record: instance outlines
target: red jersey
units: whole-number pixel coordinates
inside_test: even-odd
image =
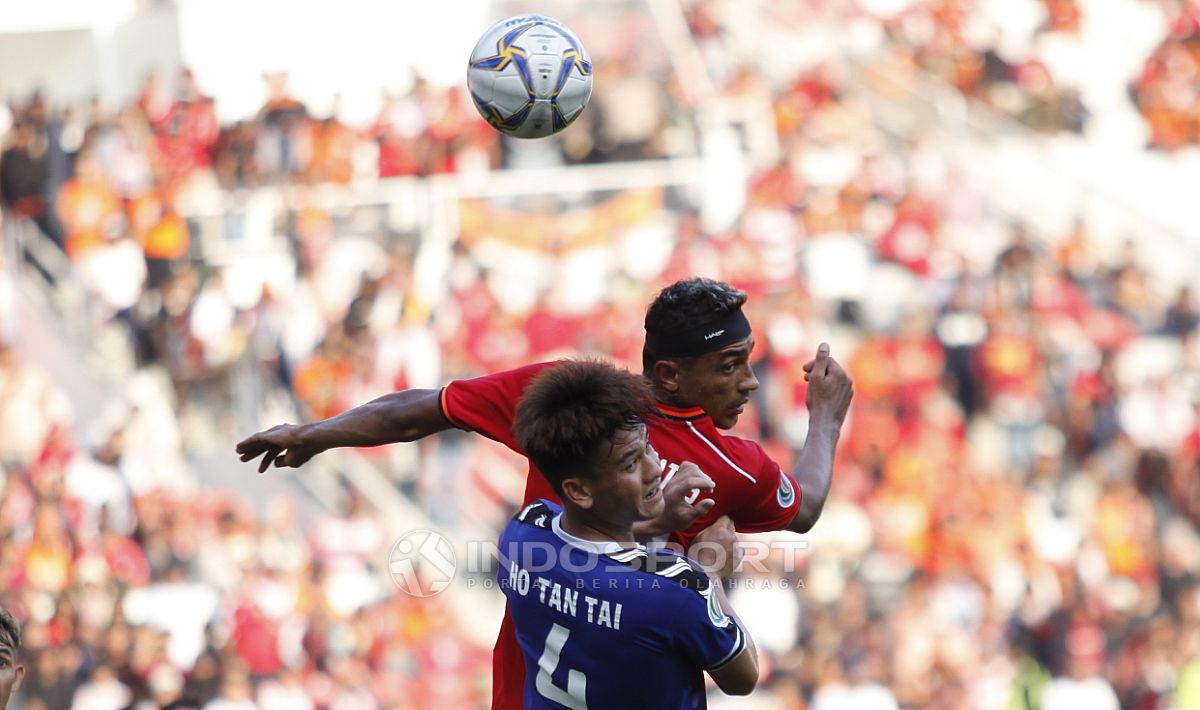
[[[784,529],[796,515],[801,490],[757,443],[722,434],[702,409],[680,410],[659,405],[657,415],[646,422],[649,440],[665,463],[664,477],[673,475],[683,461],[692,461],[716,483],[713,492],[700,494],[715,499],[714,508],[687,530],[672,535],[672,541],[683,544],[685,551],[696,535],[722,515],[729,515],[739,532],[760,532]],[[482,434],[524,455],[511,432],[517,404],[531,378],[554,363],[541,363],[474,379],[451,382],[441,393],[441,411],[455,427]],[[524,663],[510,617],[506,613],[493,656],[493,710],[515,710],[523,707]],[[531,463],[523,505],[541,498],[559,501],[551,485]]]

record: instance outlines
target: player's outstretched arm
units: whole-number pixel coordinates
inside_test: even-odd
[[[711,576],[717,600],[723,610],[742,630],[746,643],[742,651],[733,659],[718,669],[707,671],[721,691],[729,695],[749,695],[757,685],[759,674],[757,650],[754,641],[727,598],[721,579],[715,576]]]
[[[346,447],[366,447],[399,442],[410,442],[452,427],[441,410],[439,390],[412,389],[388,394],[325,420],[299,425],[281,424],[248,437],[235,446],[242,462],[252,461],[262,455],[258,471],[263,474],[273,463],[277,467],[299,467],[316,455],[331,448]]]
[[[802,494],[796,515],[788,529],[800,533],[809,531],[819,518],[830,489],[836,445],[853,395],[852,381],[840,364],[831,356],[828,343],[820,343],[815,359],[804,364],[805,378],[808,383],[806,402],[810,414],[808,435],[793,472],[793,477],[801,489]]]

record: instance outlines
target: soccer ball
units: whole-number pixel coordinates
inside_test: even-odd
[[[539,138],[561,131],[579,116],[589,100],[592,86],[592,67],[589,56],[577,36],[564,24],[552,18],[536,15],[520,15],[500,21],[486,31],[476,45],[471,55],[467,82],[474,104],[482,116],[496,129],[508,135],[521,138]]]

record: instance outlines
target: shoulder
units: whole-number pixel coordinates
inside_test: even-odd
[[[646,550],[640,548],[607,555],[609,558],[635,571],[650,575],[663,581],[666,588],[687,590],[702,595],[706,594],[712,583],[708,575],[697,563],[688,558],[671,552],[658,550]]]
[[[780,478],[787,478],[784,472],[784,467],[777,461],[757,442],[734,436],[724,436],[724,444],[731,458],[752,475],[756,484],[774,487],[779,483]]]
[[[534,377],[546,369],[555,365],[554,361],[528,365],[518,368],[465,379],[453,380],[443,388],[443,397],[454,399],[470,395],[487,396],[497,396],[498,393],[519,394]]]
[[[561,507],[549,501],[542,499],[525,506],[513,519],[511,525],[522,525],[535,527],[548,530],[551,526],[552,519],[562,511]]]
[[[533,542],[542,543],[548,542],[553,543],[557,540],[551,529],[552,519],[562,511],[559,507],[545,500],[538,500],[526,506],[508,522],[501,533],[499,542],[502,549],[508,549],[512,554],[505,556],[517,559],[516,553],[509,546]]]
[[[754,441],[731,435],[716,430],[717,435],[728,452],[748,461],[772,461],[770,457],[760,444]]]
[[[528,384],[536,375],[555,363],[539,363],[519,368],[467,379],[454,380],[442,388],[439,398],[442,413],[457,428],[488,433],[494,438],[504,438],[500,430],[510,423],[517,403]]]
[[[774,486],[775,475],[781,468],[757,442],[726,434],[717,428],[706,418],[706,426],[696,428],[696,433],[707,446],[696,447],[693,453],[695,461],[711,476],[716,471],[722,470],[722,465],[753,484],[758,484],[765,479]]]

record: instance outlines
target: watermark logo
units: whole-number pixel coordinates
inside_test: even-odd
[[[396,540],[389,552],[388,568],[393,581],[402,592],[417,597],[429,597],[439,594],[449,586],[455,575],[457,561],[454,549],[448,540],[438,533],[427,530],[413,530]]]
[[[624,560],[591,554],[585,555],[568,545],[542,540],[510,542],[504,548],[494,539],[462,541],[457,549],[447,538],[435,531],[416,528],[395,540],[389,551],[387,567],[393,581],[402,592],[415,597],[430,597],[444,592],[459,574],[467,589],[496,586],[497,572],[505,575],[513,562],[529,574],[544,575],[554,570],[578,577],[586,585],[602,578],[611,585],[616,576],[629,576],[628,588],[638,588],[650,581],[658,580],[654,572],[677,565],[682,549],[674,543],[654,544],[640,552],[629,552],[639,561]],[[696,543],[688,550],[691,557],[710,570],[731,570],[739,575],[750,589],[761,584],[768,589],[775,584],[786,589],[805,568],[809,543],[802,539],[739,539],[730,548],[709,540]],[[731,577],[726,584],[731,590],[741,584]],[[596,569],[601,566],[607,568],[603,575]]]

